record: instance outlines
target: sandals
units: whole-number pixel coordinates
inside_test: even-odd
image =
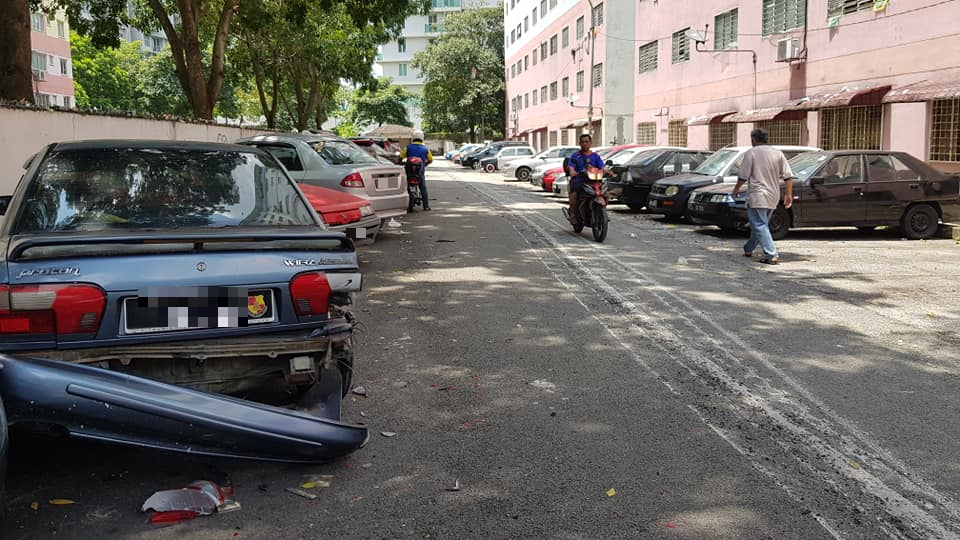
[[[775,256],[777,257],[765,257],[760,259],[759,262],[764,264],[771,265],[778,265],[780,260],[779,256]]]

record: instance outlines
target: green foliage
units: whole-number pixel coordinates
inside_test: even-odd
[[[90,37],[71,32],[70,40],[75,86],[83,92],[77,91],[77,102],[79,106],[108,110],[129,111],[138,111],[138,92],[142,82],[130,75],[138,71],[139,65],[143,60],[139,43],[122,43],[119,48],[95,48]]]
[[[503,25],[502,13],[497,7],[452,13],[445,20],[446,33],[435,39],[428,48],[415,56],[414,65],[424,75],[424,91],[421,99],[425,130],[431,131],[471,133],[473,139],[478,128],[484,126],[480,137],[493,137],[504,133],[505,97]]]
[[[390,78],[382,77],[367,88],[356,93],[351,104],[351,122],[357,125],[382,124],[395,124],[407,126],[413,126],[408,118],[406,105],[415,98],[413,94],[401,86],[391,84]]]

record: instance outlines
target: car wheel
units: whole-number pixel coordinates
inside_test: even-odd
[[[939,215],[935,208],[927,204],[917,204],[907,209],[901,220],[901,227],[905,235],[911,239],[926,239],[934,236],[939,226]]]
[[[529,181],[531,173],[530,169],[526,167],[521,167],[523,168],[518,169],[516,173],[516,178],[521,181]]]
[[[768,224],[768,227],[774,240],[781,240],[787,236],[790,226],[791,219],[788,211],[782,207],[778,207],[773,213]]]
[[[627,202],[625,203],[628,208],[633,211],[640,211],[644,208],[646,207],[645,200],[643,204],[639,203]]]
[[[470,166],[473,170],[477,170],[479,168],[479,164],[478,162],[474,162],[470,164]]]
[[[487,164],[484,168],[485,172],[490,173],[491,173],[495,172],[496,168],[496,166],[492,164]]]

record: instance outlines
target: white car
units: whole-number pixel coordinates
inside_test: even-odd
[[[579,149],[575,146],[554,146],[528,159],[518,159],[509,162],[500,167],[505,177],[510,178],[515,178],[521,181],[526,181],[530,180],[532,174],[535,169],[543,165],[550,165],[561,163],[563,159],[569,156]]]
[[[483,169],[487,172],[493,172],[498,169],[502,169],[507,163],[521,159],[528,159],[536,153],[534,148],[530,146],[504,146],[494,157],[482,159],[483,165]]]

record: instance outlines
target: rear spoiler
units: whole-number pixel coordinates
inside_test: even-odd
[[[177,233],[173,232],[124,235],[56,235],[17,237],[10,243],[9,260],[18,260],[28,250],[37,247],[107,245],[133,245],[190,243],[195,251],[202,251],[205,244],[248,243],[287,241],[333,240],[338,242],[340,251],[355,251],[354,243],[342,233],[334,232],[272,232],[268,231],[240,232],[232,232],[202,233]]]

